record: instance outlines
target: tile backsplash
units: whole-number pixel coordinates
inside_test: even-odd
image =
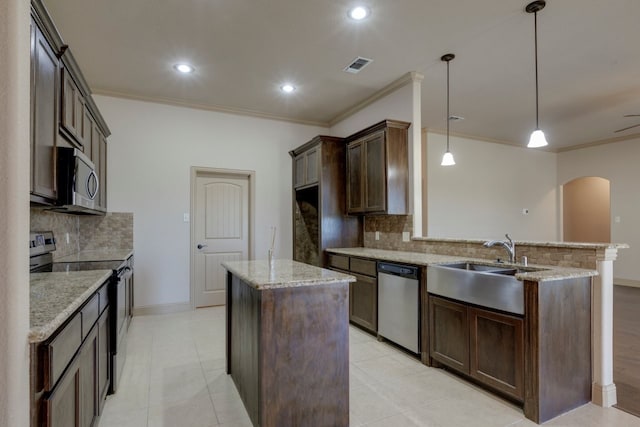
[[[32,207],[30,214],[30,231],[53,231],[56,241],[56,250],[53,254],[54,260],[80,251],[106,248],[121,249],[133,249],[133,213],[108,213],[104,216],[82,215],[74,215],[48,211]],[[69,240],[67,244],[67,234]]]
[[[402,241],[402,232],[413,233],[412,215],[372,215],[365,217],[364,232],[364,247],[376,249],[396,250],[414,252],[420,252],[494,260],[498,258],[505,259],[506,253],[500,247],[486,248],[479,242],[451,239],[437,239],[433,238],[413,239],[408,242]],[[522,243],[517,245],[516,250],[517,260],[526,255],[529,263],[534,264],[591,269],[596,269],[598,250],[589,248],[550,247],[544,244]],[[375,231],[380,233],[380,240],[375,240]]]
[[[92,250],[105,248],[107,247],[117,249],[133,249],[133,213],[108,213],[104,216],[85,216],[79,219],[80,250]]]
[[[31,208],[30,215],[30,231],[52,231],[56,240],[56,249],[53,253],[54,260],[55,259],[79,252],[79,225],[78,216],[54,212],[36,208]],[[69,237],[69,243],[67,243],[66,237],[67,233]]]

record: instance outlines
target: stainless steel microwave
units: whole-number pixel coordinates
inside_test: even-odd
[[[91,160],[83,153],[79,149],[64,147],[57,147],[57,169],[58,201],[55,210],[69,213],[92,214],[104,214],[106,210],[99,206],[97,198],[100,186],[100,182],[95,170],[95,166]]]

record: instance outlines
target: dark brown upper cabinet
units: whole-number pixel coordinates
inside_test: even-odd
[[[361,218],[346,215],[345,202],[345,150],[346,146],[342,138],[320,135],[288,153],[292,158],[293,173],[292,205],[293,221],[293,260],[321,267],[328,265],[324,249],[332,247],[350,247],[362,245],[362,223]]]
[[[58,130],[59,61],[54,50],[48,42],[36,22],[32,18],[31,25],[31,139],[30,143],[31,157],[31,180],[30,187],[31,201],[42,204],[51,204],[55,202],[56,196],[55,162],[56,158],[55,153],[56,141]]]
[[[31,123],[30,151],[31,156],[30,199],[33,204],[42,205],[55,205],[57,201],[56,151],[57,147],[72,147],[83,151],[94,162],[99,179],[98,207],[106,209],[107,138],[110,131],[93,98],[89,87],[69,47],[65,44],[41,0],[31,0],[31,44],[30,48],[31,70]]]
[[[408,214],[408,184],[409,180],[408,165],[408,129],[411,123],[392,120],[384,120],[347,138],[347,214],[394,214],[399,215]]]
[[[319,178],[320,157],[321,151],[321,145],[317,145],[314,147],[310,148],[294,157],[294,187],[295,189],[318,184]]]
[[[84,97],[67,68],[62,68],[61,115],[61,119],[60,123],[61,131],[66,132],[70,138],[69,139],[73,144],[82,149],[85,144],[83,139],[84,133],[83,124],[85,113],[85,104]]]

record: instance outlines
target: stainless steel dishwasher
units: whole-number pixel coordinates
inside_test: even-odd
[[[378,275],[378,334],[383,337],[415,353],[419,353],[419,268],[410,266],[380,262],[377,267]]]

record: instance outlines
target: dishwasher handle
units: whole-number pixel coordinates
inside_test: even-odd
[[[419,278],[419,268],[417,267],[395,264],[379,262],[377,268],[378,273],[382,273],[392,275],[418,280]]]

